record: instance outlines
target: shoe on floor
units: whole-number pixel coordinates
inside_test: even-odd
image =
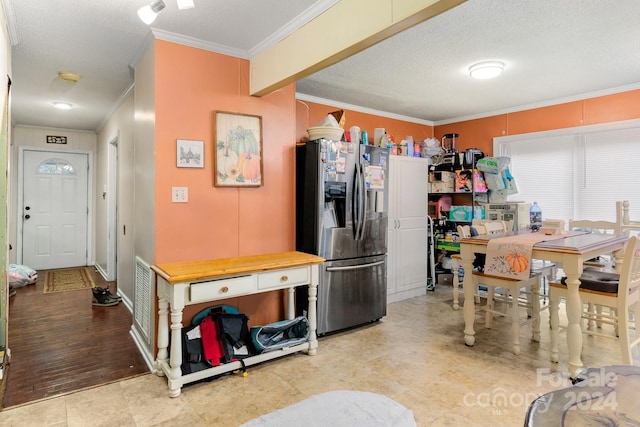
[[[121,300],[122,299],[120,296],[112,294],[109,289],[107,286],[107,288],[95,287],[93,290],[94,295],[98,294],[105,293],[111,297],[113,299]]]
[[[120,298],[114,298],[106,289],[100,288],[94,288],[93,293],[92,306],[114,306],[120,303]]]

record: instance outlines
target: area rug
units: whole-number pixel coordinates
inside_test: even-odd
[[[415,427],[416,423],[412,411],[408,409],[386,396],[368,392],[339,390],[312,396],[300,402],[257,418],[239,426],[242,427],[297,427],[301,426],[312,427]]]
[[[94,288],[95,284],[87,268],[85,267],[78,267],[76,268],[70,268],[51,270],[46,271],[44,285],[43,293],[48,293],[61,292],[85,289]]]

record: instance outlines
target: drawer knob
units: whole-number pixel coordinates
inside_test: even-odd
[[[230,289],[226,286],[225,286],[221,288],[221,292],[223,293],[227,293],[229,290]]]
[[[285,275],[281,277],[281,282],[285,282],[288,281],[288,276]]]

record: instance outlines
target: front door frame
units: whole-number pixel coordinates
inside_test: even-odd
[[[86,265],[93,265],[93,229],[94,195],[93,184],[94,179],[93,174],[94,169],[93,160],[93,152],[87,150],[65,149],[58,149],[24,146],[20,146],[18,156],[18,169],[17,204],[16,209],[17,237],[16,241],[17,251],[16,258],[18,264],[22,264],[23,254],[22,255],[23,243],[23,225],[22,214],[24,211],[24,199],[23,195],[24,187],[24,152],[28,151],[49,152],[53,155],[68,154],[78,154],[87,155],[88,170],[87,177],[87,204],[88,208],[87,223],[87,248]]]

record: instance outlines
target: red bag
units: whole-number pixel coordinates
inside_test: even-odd
[[[206,316],[200,324],[200,329],[204,358],[213,366],[219,366],[222,358],[225,356],[221,340],[218,335],[218,331],[216,325],[211,317],[212,316]]]

